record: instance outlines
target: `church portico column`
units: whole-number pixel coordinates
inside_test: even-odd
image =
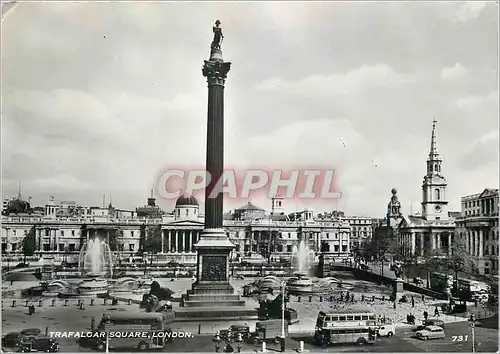
[[[180,252],[179,247],[179,232],[180,231],[176,230],[172,232],[174,232],[175,243],[174,245],[175,253],[179,253]]]
[[[161,252],[159,253],[164,253],[165,237],[165,230],[162,229],[161,232]]]
[[[411,255],[413,256],[415,255],[415,251],[416,243],[415,233],[412,232],[410,236],[411,238]]]
[[[447,253],[449,257],[451,254],[451,246],[452,248],[451,239],[451,233],[448,233],[448,242]]]
[[[424,234],[422,234],[424,233],[420,234],[420,256],[423,256],[424,254]]]

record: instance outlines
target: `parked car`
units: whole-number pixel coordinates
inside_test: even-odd
[[[59,343],[53,338],[42,336],[37,337],[24,337],[20,345],[20,352],[59,352]]]
[[[22,336],[19,332],[13,332],[6,334],[2,339],[2,346],[5,347],[12,348],[17,347],[17,346],[21,340]]]
[[[444,329],[438,326],[426,326],[424,329],[416,332],[416,338],[419,339],[427,340],[432,339],[441,339],[445,338],[445,334]]]
[[[369,266],[365,264],[361,264],[360,267],[361,270],[370,270],[370,267]]]
[[[237,339],[238,333],[241,333],[243,341],[244,340],[248,340],[250,336],[250,329],[248,326],[242,325],[234,325],[230,326],[228,331],[229,337],[229,341],[233,341]]]
[[[383,325],[379,326],[378,331],[379,336],[384,336],[391,337],[396,333],[394,324],[389,324],[387,325]]]

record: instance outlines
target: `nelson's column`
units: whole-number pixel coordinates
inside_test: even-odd
[[[224,62],[222,57],[221,44],[223,37],[219,19],[213,28],[214,38],[211,46],[210,59],[204,62],[202,72],[208,83],[208,110],[206,160],[206,169],[212,177],[210,182],[205,191],[205,226],[198,243],[194,246],[197,251],[197,280],[182,298],[181,307],[175,316],[179,318],[204,318],[208,319],[223,318],[256,318],[256,309],[246,307],[245,302],[240,296],[234,293],[234,289],[229,282],[229,257],[231,250],[235,247],[230,241],[223,227],[223,193],[213,194],[213,189],[220,190],[221,186],[215,184],[223,174],[224,158],[223,152],[224,130],[224,84],[232,63]]]

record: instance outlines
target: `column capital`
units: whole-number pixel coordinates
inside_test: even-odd
[[[225,81],[226,78],[231,66],[231,62],[227,62],[212,60],[204,61],[204,65],[202,71],[204,77],[207,77],[208,86],[220,86],[224,87]]]

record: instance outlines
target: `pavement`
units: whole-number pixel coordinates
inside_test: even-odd
[[[300,341],[304,341],[306,351],[322,352],[327,351],[354,352],[419,352],[423,351],[440,352],[471,351],[471,331],[466,318],[442,315],[439,317],[446,323],[445,328],[447,336],[445,340],[423,342],[413,338],[412,326],[404,323],[407,313],[413,313],[416,317],[417,323],[421,320],[423,311],[434,314],[434,306],[439,303],[427,298],[421,302],[421,296],[415,296],[415,308],[410,303],[398,304],[395,311],[392,302],[379,300],[361,302],[361,293],[368,297],[390,293],[390,289],[368,282],[356,280],[348,280],[356,286],[350,292],[355,295],[356,303],[348,303],[340,301],[338,292],[334,295],[334,301],[330,302],[327,296],[321,302],[316,298],[310,302],[305,297],[299,302],[297,297],[292,297],[288,306],[297,310],[301,322],[290,326],[286,343],[287,353],[300,347]],[[105,304],[103,299],[95,299],[94,307],[89,305],[90,299],[85,299],[86,306],[83,311],[78,308],[76,299],[69,299],[69,306],[64,306],[64,299],[56,299],[56,306],[51,306],[52,299],[45,298],[40,308],[35,300],[35,314],[29,315],[24,299],[18,298],[16,307],[12,307],[12,298],[4,298],[2,304],[2,332],[7,333],[29,328],[40,328],[43,332],[47,326],[50,331],[89,331],[92,317],[98,322],[104,312],[142,312],[138,305],[121,302],[117,305]],[[382,338],[374,344],[363,347],[350,345],[322,348],[315,346],[312,340],[317,313],[321,311],[332,311],[357,307],[364,310],[369,310],[393,320],[397,325],[396,335],[392,338]],[[191,333],[192,337],[175,340],[167,345],[163,351],[182,352],[214,351],[213,334],[220,329],[225,329],[234,324],[246,324],[253,330],[256,321],[243,321],[195,322],[175,322],[170,324],[171,330]],[[481,320],[481,325],[475,329],[477,351],[481,352],[498,351],[498,332],[491,324],[495,320]],[[174,290],[176,294],[182,294],[190,285],[191,279],[179,279],[179,281],[161,281],[160,284]],[[91,351],[79,347],[75,339],[60,338],[61,351],[68,352]],[[243,344],[242,352],[256,352],[261,349],[252,344]],[[268,352],[279,351],[278,344],[268,343]],[[251,278],[234,284],[236,289],[241,289],[241,284],[249,283]],[[257,305],[256,299],[247,299],[248,302]],[[21,286],[13,282],[16,290]],[[458,341],[458,336],[462,336],[462,341]],[[179,304],[173,303],[174,309]]]

